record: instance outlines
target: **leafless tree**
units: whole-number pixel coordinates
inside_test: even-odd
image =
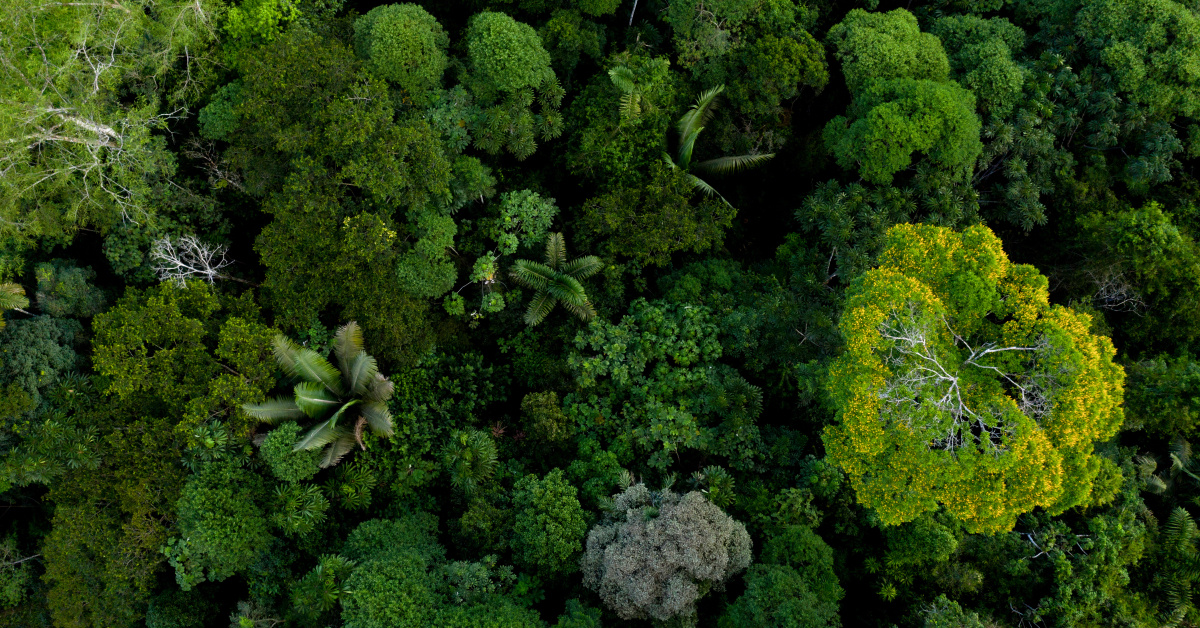
[[[184,236],[177,239],[164,237],[154,242],[149,254],[154,261],[154,269],[161,281],[171,281],[182,287],[187,279],[198,278],[211,284],[217,279],[228,279],[254,285],[253,283],[220,272],[233,262],[226,257],[227,247],[220,245],[212,245],[204,243],[194,236]]]

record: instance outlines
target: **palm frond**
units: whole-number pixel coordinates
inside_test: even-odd
[[[580,280],[585,279],[599,272],[604,267],[602,262],[597,256],[586,256],[575,259],[563,266],[560,270],[563,274]]]
[[[672,170],[678,170],[679,166],[676,164],[674,159],[667,153],[663,152],[662,154],[663,160],[666,164],[670,166]]]
[[[344,370],[349,363],[361,352],[364,351],[361,327],[354,321],[350,321],[338,329],[335,335],[333,344],[335,353]]]
[[[1182,437],[1177,435],[1173,439],[1170,446],[1171,453],[1178,459],[1182,467],[1186,467],[1190,465],[1192,458],[1192,448],[1189,441]]]
[[[340,399],[319,382],[311,382],[305,381],[297,384],[294,388],[295,405],[303,411],[309,418],[323,418],[343,403]]]
[[[326,448],[319,463],[320,468],[328,468],[337,465],[353,448],[356,442],[352,431],[347,431],[347,433],[341,435]]]
[[[731,207],[733,206],[714,188],[705,181],[694,175],[688,174],[688,177],[694,189],[698,190],[710,197],[714,196],[719,198],[728,205]]]
[[[29,301],[25,294],[24,290],[19,284],[13,283],[0,283],[0,310],[22,309],[29,306]]]
[[[699,134],[699,129],[707,125],[715,113],[713,104],[716,97],[724,91],[724,85],[722,84],[701,93],[696,102],[692,107],[680,120],[677,127],[682,141],[686,136]]]
[[[553,309],[556,303],[556,299],[547,292],[543,290],[536,293],[532,299],[525,313],[524,320],[529,326],[535,326],[544,320]]]
[[[381,374],[376,373],[367,391],[363,396],[364,400],[370,402],[379,402],[384,403],[391,397],[394,392],[394,383]]]
[[[1166,492],[1168,488],[1167,484],[1162,478],[1157,475],[1151,475],[1143,479],[1146,485],[1145,490],[1154,494],[1162,494]]]
[[[378,371],[378,365],[375,358],[360,350],[348,363],[345,374],[346,385],[353,395],[365,395],[369,385],[373,382]]]
[[[548,290],[567,310],[585,322],[591,320],[595,315],[594,309],[588,300],[586,293],[580,283],[572,277],[564,276]]]
[[[723,174],[728,174],[758,167],[774,157],[774,153],[750,155],[727,156],[709,160],[698,163],[693,166],[693,171],[704,173]]]
[[[618,66],[609,70],[608,74],[613,84],[619,89],[626,94],[630,94],[636,90],[636,78],[632,70],[625,66]]]
[[[529,260],[517,260],[510,270],[510,275],[519,285],[538,291],[544,290],[556,277],[555,271],[543,264]]]
[[[308,382],[319,383],[336,395],[343,395],[340,372],[324,358],[311,349],[301,347],[293,356],[292,367],[288,374]]]
[[[302,437],[298,441],[293,447],[293,451],[308,450],[318,449],[335,440],[341,435],[337,425],[332,418],[318,424],[311,429]]]
[[[546,254],[546,264],[551,268],[557,270],[566,264],[566,251],[565,242],[562,233],[552,233],[547,237]]]
[[[699,127],[689,134],[681,136],[677,159],[678,167],[686,171],[690,170],[695,141],[696,141],[700,132],[703,131],[704,127]]]
[[[619,109],[622,118],[626,120],[631,120],[640,117],[641,113],[641,97],[636,94],[625,94],[620,97],[620,105]]]
[[[361,409],[363,418],[365,418],[373,433],[386,437],[393,435],[394,431],[393,419],[385,404],[377,402],[371,402],[363,405]]]
[[[305,418],[305,414],[295,402],[294,398],[277,397],[258,404],[242,404],[242,408],[246,413],[262,422],[273,425],[285,420],[291,420]]]

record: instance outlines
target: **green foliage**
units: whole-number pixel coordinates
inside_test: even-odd
[[[800,31],[797,35],[790,37],[778,37],[768,34],[747,45],[740,54],[739,64],[744,71],[730,81],[729,99],[742,111],[752,115],[765,116],[778,115],[782,102],[796,98],[802,87],[809,87],[818,92],[822,91],[829,81],[829,73],[825,61],[825,49],[808,32]]]
[[[91,318],[105,309],[105,297],[102,291],[90,284],[97,274],[90,267],[78,268],[71,262],[60,260],[54,260],[48,263],[38,264],[35,269],[38,285],[36,297],[38,307],[45,313],[53,317],[60,318],[69,316],[81,318]]]
[[[577,599],[569,599],[566,604],[565,613],[558,618],[558,622],[554,624],[554,628],[601,628],[601,609],[590,607],[582,603]]]
[[[200,135],[206,139],[223,141],[228,140],[231,134],[239,128],[240,123],[236,109],[242,98],[241,84],[237,82],[232,82],[222,86],[212,96],[209,103],[201,109],[197,117]]]
[[[295,20],[300,14],[297,4],[294,0],[242,0],[237,6],[232,6],[226,14],[223,28],[230,37],[244,46],[250,43],[265,43],[274,40],[281,34],[288,23]]]
[[[488,434],[480,430],[455,430],[442,450],[441,457],[443,466],[449,474],[451,484],[457,489],[468,495],[473,494],[491,479],[496,467],[497,459],[496,445]]]
[[[687,173],[662,163],[655,163],[650,168],[651,177],[644,186],[622,188],[587,202],[583,207],[582,224],[589,236],[605,243],[605,254],[626,256],[643,265],[667,266],[673,253],[684,251],[702,252],[719,246],[737,211],[727,204],[706,198],[696,203],[692,202],[694,182]]]
[[[484,11],[471,17],[466,34],[466,44],[472,75],[472,89],[485,97],[495,92],[512,93],[528,88],[539,89],[556,79],[550,66],[550,56],[544,49],[540,38],[531,26],[517,21],[503,13]]]
[[[325,511],[329,509],[329,502],[317,486],[295,483],[276,487],[271,519],[273,524],[289,535],[304,535],[311,532],[326,519]]]
[[[940,18],[934,22],[931,31],[945,44],[954,78],[974,93],[981,113],[1002,117],[1009,115],[1021,97],[1027,71],[1013,59],[1013,54],[1024,47],[1026,33],[1006,19],[956,15]]]
[[[1128,380],[1126,398],[1127,427],[1141,427],[1147,431],[1164,437],[1177,434],[1191,437],[1195,432],[1200,415],[1200,365],[1188,356],[1176,358],[1161,356],[1127,366]]]
[[[858,92],[846,116],[837,116],[827,124],[823,135],[825,143],[843,168],[856,169],[867,182],[890,184],[895,174],[910,167],[915,153],[923,154],[931,166],[955,179],[964,180],[970,176],[983,147],[979,138],[981,126],[975,111],[975,98],[972,93],[953,83],[903,79],[872,81]]]
[[[522,423],[528,436],[538,441],[546,443],[560,443],[571,437],[572,427],[563,411],[557,393],[549,391],[538,393],[528,393],[521,402]]]
[[[885,13],[871,13],[858,9],[852,9],[843,20],[828,31],[828,40],[835,49],[834,55],[841,63],[846,82],[852,93],[857,94],[869,87],[873,82],[900,79],[940,82],[947,81],[950,67],[940,39],[933,34],[921,32],[916,18],[906,10],[898,9]]]
[[[43,392],[77,367],[79,360],[76,352],[77,336],[82,335],[82,327],[78,322],[68,319],[56,319],[49,316],[38,316],[33,318],[15,321],[0,331],[0,382],[18,385],[29,395],[35,404],[40,400]]]
[[[516,192],[506,192],[500,195],[496,215],[486,219],[483,225],[484,235],[497,243],[497,250],[500,255],[510,255],[516,252],[519,246],[530,248],[547,238],[552,221],[558,212],[554,199],[547,199],[535,192],[528,190],[521,190]]]
[[[270,541],[268,522],[261,509],[262,495],[256,477],[244,470],[230,465],[214,464],[187,480],[177,505],[178,515],[177,526],[183,539],[170,550],[164,549],[176,568],[176,581],[184,591],[203,581],[221,581],[249,567],[259,553]],[[186,552],[180,557],[180,548],[186,544]]]
[[[583,548],[582,542],[587,526],[582,508],[579,503],[576,489],[567,482],[561,470],[555,469],[540,480],[532,474],[518,480],[514,486],[512,501],[515,512],[512,544],[516,565],[533,570],[547,578],[560,577],[574,572],[578,567],[577,557]]]
[[[560,9],[554,12],[546,23],[539,28],[538,34],[550,56],[552,65],[557,74],[568,80],[584,55],[594,60],[601,59],[606,41],[605,27],[587,19],[578,10]],[[583,12],[588,12],[588,8],[580,7]],[[612,0],[599,0],[605,2]]]
[[[259,454],[275,477],[283,482],[296,483],[310,479],[320,471],[319,462],[321,454],[319,450],[299,449],[295,448],[301,428],[296,422],[287,422],[268,432],[260,448]]]
[[[405,101],[418,105],[426,104],[431,91],[438,87],[442,76],[449,63],[445,50],[449,42],[447,35],[435,18],[416,4],[393,4],[374,7],[355,22],[354,49],[361,58],[369,59],[371,69],[379,76],[393,83],[402,90]]]

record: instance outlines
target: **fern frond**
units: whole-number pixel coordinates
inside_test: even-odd
[[[0,283],[0,310],[22,309],[29,307],[29,301],[25,294],[24,290],[19,284],[13,283]]]

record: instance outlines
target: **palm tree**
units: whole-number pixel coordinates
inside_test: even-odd
[[[693,149],[698,136],[715,114],[715,98],[725,90],[723,84],[702,93],[692,107],[678,122],[679,142],[677,158],[673,159],[668,153],[663,154],[665,161],[673,168],[684,172],[694,187],[709,196],[716,196],[729,205],[728,201],[709,184],[692,173],[697,172],[704,174],[726,174],[759,166],[774,157],[774,153],[725,156],[692,164]]]
[[[601,261],[596,256],[583,256],[568,262],[562,233],[555,233],[548,236],[545,264],[527,260],[517,260],[510,272],[511,277],[519,284],[536,291],[524,318],[526,323],[531,326],[538,324],[549,314],[557,303],[561,303],[566,309],[584,321],[588,321],[595,316],[595,312],[580,281],[595,274],[603,267]]]
[[[476,429],[454,430],[442,451],[443,465],[449,473],[451,484],[468,496],[472,494],[493,475],[497,462],[498,455],[495,443],[487,433]]]
[[[655,108],[648,97],[654,90],[654,86],[640,83],[631,69],[624,65],[611,68],[608,73],[611,81],[622,93],[620,100],[620,111],[622,119],[627,121],[639,118],[644,111],[650,111]]]
[[[350,322],[338,329],[333,342],[338,368],[313,350],[299,346],[281,334],[274,339],[274,355],[281,367],[288,375],[301,381],[295,385],[293,398],[277,397],[260,404],[247,404],[242,407],[248,414],[268,424],[274,424],[286,420],[312,419],[318,421],[294,446],[295,450],[312,450],[325,447],[321,467],[335,466],[357,443],[361,445],[361,430],[368,425],[375,434],[389,437],[393,432],[392,418],[386,404],[394,391],[394,385],[378,371],[377,361],[363,350],[361,330],[356,322]]]
[[[13,283],[0,283],[0,330],[7,324],[2,316],[2,312],[6,310],[14,310],[25,314],[29,314],[22,308],[29,307],[29,302],[25,295],[24,290],[20,285]]]

